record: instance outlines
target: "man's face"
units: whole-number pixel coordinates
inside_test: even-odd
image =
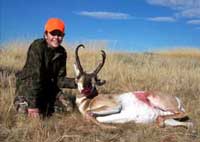
[[[47,44],[51,47],[55,48],[59,47],[59,46],[62,42],[63,41],[64,33],[62,33],[62,32],[58,30],[55,30],[51,32],[46,32],[45,34],[45,38],[47,42]]]

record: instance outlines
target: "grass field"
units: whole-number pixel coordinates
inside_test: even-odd
[[[118,129],[114,130],[103,130],[91,123],[85,120],[76,109],[73,113],[60,113],[54,114],[54,116],[45,120],[27,118],[26,116],[17,115],[13,107],[13,103],[15,88],[15,77],[14,73],[22,68],[25,62],[27,48],[30,44],[27,42],[13,42],[4,45],[0,52],[0,141],[11,142],[199,142],[200,140],[200,76],[200,50],[194,49],[179,49],[175,50],[150,53],[119,53],[108,51],[104,48],[107,52],[107,57],[105,65],[99,74],[101,78],[106,80],[108,82],[103,86],[98,88],[100,93],[120,93],[129,91],[144,90],[162,91],[177,96],[182,100],[186,110],[195,124],[194,129],[190,130],[178,127],[174,128],[170,127],[160,128],[152,124],[146,125],[132,123],[116,125]],[[83,67],[88,71],[94,69],[100,59],[100,50],[88,48],[90,49],[81,50],[80,56]],[[74,77],[73,67],[74,59],[74,48],[67,48],[68,54],[67,69],[69,77]],[[78,91],[65,89],[64,91],[75,96]]]

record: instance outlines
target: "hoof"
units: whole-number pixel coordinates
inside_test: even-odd
[[[156,120],[157,126],[160,128],[164,128],[165,127],[164,118],[162,116],[158,116]]]

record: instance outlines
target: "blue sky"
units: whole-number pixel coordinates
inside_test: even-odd
[[[157,49],[184,47],[193,47],[200,48],[200,0],[0,0],[0,43],[2,43],[17,39],[28,39],[33,40],[37,38],[43,37],[44,25],[48,18],[53,17],[61,18],[66,24],[66,36],[64,40],[68,43],[81,42],[102,41],[108,43],[109,47],[116,50],[131,51],[149,51]]]

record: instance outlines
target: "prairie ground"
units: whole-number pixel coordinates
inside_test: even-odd
[[[15,77],[14,73],[22,68],[25,62],[27,48],[30,44],[27,42],[12,42],[1,46],[3,47],[0,50],[0,141],[11,142],[199,142],[200,140],[200,76],[200,50],[194,49],[180,49],[168,51],[148,53],[119,53],[105,50],[107,54],[106,62],[99,74],[100,78],[104,79],[108,82],[103,86],[98,88],[100,93],[119,93],[139,90],[162,91],[179,97],[183,102],[185,108],[195,125],[194,129],[187,129],[180,127],[173,128],[171,127],[159,128],[153,124],[147,125],[131,123],[116,125],[117,129],[115,130],[103,130],[92,123],[85,120],[76,109],[73,113],[56,113],[51,117],[47,119],[32,119],[21,115],[17,115],[13,107],[13,101],[15,94]],[[80,49],[81,62],[86,72],[94,69],[101,58],[100,55],[99,49]],[[66,49],[68,50],[67,71],[69,77],[74,77],[73,67],[74,59],[74,49],[70,47]],[[64,89],[65,92],[74,95],[78,94],[77,90]]]

